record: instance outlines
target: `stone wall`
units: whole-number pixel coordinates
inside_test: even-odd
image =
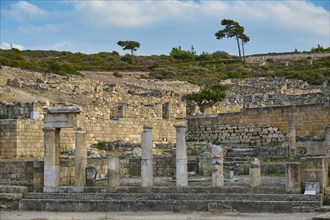
[[[249,56],[246,57],[246,61],[250,63],[255,63],[262,62],[268,59],[279,60],[299,60],[312,59],[316,59],[324,57],[330,56],[330,53],[300,53],[291,52],[287,53],[276,53],[260,54]]]
[[[43,186],[43,171],[44,165],[43,161],[0,161],[0,185],[23,185],[29,187],[30,190],[34,189],[35,190],[41,190]]]
[[[10,103],[0,102],[0,119],[27,119],[31,118],[31,113],[32,111],[36,111],[40,113],[40,117],[41,119],[43,114],[42,110],[43,106],[47,104],[45,103],[38,102],[26,103],[16,103],[14,104]]]
[[[43,182],[44,174],[43,170],[44,168],[44,162],[38,160],[32,161],[28,161],[0,161],[0,185],[23,185],[29,187],[30,190],[42,190],[43,186]],[[74,164],[74,159],[61,159],[60,164],[60,185],[72,185],[74,182],[75,169]],[[97,180],[104,179],[106,178],[106,176],[108,165],[108,159],[88,159],[88,166],[92,165],[97,168]]]
[[[0,120],[0,155],[3,155],[13,157],[23,157],[21,158],[30,157],[43,157],[44,152],[43,145],[43,130],[42,132],[43,125],[42,121],[17,119],[19,120],[9,119]]]
[[[139,107],[133,108],[131,105],[128,110],[124,110],[122,117],[111,118],[113,106],[98,105],[92,106],[87,106],[79,116],[81,120],[83,129],[86,129],[86,142],[87,146],[103,141],[111,141],[120,140],[131,141],[141,143],[141,135],[144,125],[148,125],[153,127],[153,141],[158,142],[175,142],[175,129],[173,125],[179,123],[185,123],[185,121],[179,120],[174,120],[172,116],[185,116],[182,114],[177,114],[179,104],[164,108],[169,112],[163,120],[162,105],[158,105],[158,111],[155,112],[155,106],[149,106],[154,110],[146,109],[150,107]],[[30,157],[43,157],[44,152],[43,145],[43,120],[19,119],[0,119],[0,156],[19,157],[25,158]],[[61,129],[61,149],[73,149],[75,145],[74,129]]]
[[[188,119],[188,141],[205,141],[223,143],[237,143],[260,144],[275,142],[283,142],[287,131],[288,118],[292,117],[295,123],[297,137],[314,136],[324,137],[326,125],[330,123],[330,107],[322,105],[302,105],[298,106],[273,107],[249,109],[245,109],[240,112],[214,115],[210,116],[206,116],[192,117]]]

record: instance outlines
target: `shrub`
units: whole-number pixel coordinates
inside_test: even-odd
[[[121,74],[117,71],[116,70],[113,74],[114,76],[119,78],[123,78],[123,75]]]

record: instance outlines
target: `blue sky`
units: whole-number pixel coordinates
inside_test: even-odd
[[[249,1],[229,0],[200,0],[190,1],[168,0],[151,1],[117,0],[106,1],[96,0],[37,0],[31,1],[1,0],[0,45],[2,49],[9,49],[10,45],[21,50],[53,50],[89,53],[97,53],[103,51],[117,51],[124,55],[129,51],[124,51],[116,44],[120,40],[134,40],[140,42],[141,46],[136,53],[140,55],[169,54],[172,48],[180,46],[187,51],[193,45],[198,54],[202,52],[226,51],[234,55],[238,54],[235,39],[226,39],[218,40],[214,37],[215,32],[223,28],[219,23],[224,17],[235,20],[245,27],[245,32],[250,38],[250,42],[245,46],[246,54],[250,54],[274,52],[288,52],[296,50],[307,51],[320,44],[324,47],[330,47],[330,0],[253,0]]]

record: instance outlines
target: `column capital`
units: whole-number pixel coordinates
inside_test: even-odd
[[[82,134],[86,133],[86,130],[85,130],[81,128],[76,128],[75,131],[76,134]]]
[[[187,128],[187,125],[183,124],[176,124],[173,126],[177,129],[182,129]]]
[[[143,128],[145,130],[150,130],[154,128],[152,126],[144,125]]]
[[[45,127],[42,129],[44,132],[51,131],[55,131],[55,128],[50,128]]]

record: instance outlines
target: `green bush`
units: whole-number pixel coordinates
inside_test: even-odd
[[[123,78],[123,75],[121,74],[117,71],[116,70],[113,74],[114,76],[119,78]]]

